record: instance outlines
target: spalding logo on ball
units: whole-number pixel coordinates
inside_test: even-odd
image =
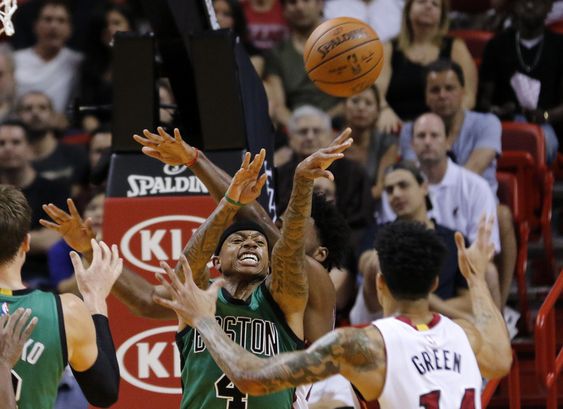
[[[328,94],[340,97],[347,97],[361,92],[373,84],[379,75],[383,66],[383,47],[376,32],[370,26],[359,20],[347,17],[341,17],[328,20],[319,25],[310,36],[305,44],[304,53],[305,68],[309,77],[320,90]]]

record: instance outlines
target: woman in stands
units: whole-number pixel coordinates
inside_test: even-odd
[[[477,84],[477,72],[475,64],[463,40],[447,37],[449,0],[407,0],[403,12],[401,31],[396,39],[384,45],[384,65],[381,75],[376,83],[382,95],[381,113],[378,122],[378,128],[384,132],[398,132],[403,120],[412,120],[427,110],[425,103],[424,88],[424,75],[426,66],[439,58],[449,58],[461,65],[466,79],[466,93],[463,104],[467,108],[472,108],[475,104]]]

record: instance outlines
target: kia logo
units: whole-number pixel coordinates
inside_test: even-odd
[[[144,221],[131,227],[123,236],[120,243],[122,255],[133,265],[143,270],[155,273],[162,272],[161,268],[149,263],[151,261],[156,264],[161,261],[176,260],[182,255],[183,247],[187,242],[188,238],[205,220],[205,218],[188,215],[168,215],[152,218]]]
[[[162,383],[180,385],[181,367],[180,355],[174,340],[177,326],[164,326],[147,330],[132,336],[119,347],[116,354],[120,368],[122,378],[134,386],[147,391],[164,394],[182,394],[182,388],[169,386]],[[136,369],[128,368],[127,363]],[[158,334],[167,334],[164,337]]]

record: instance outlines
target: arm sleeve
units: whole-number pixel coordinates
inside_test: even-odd
[[[501,140],[502,128],[500,120],[494,114],[484,114],[483,121],[479,121],[480,129],[477,133],[477,140],[474,149],[479,148],[484,148],[493,149],[499,156],[501,153]]]
[[[96,339],[98,350],[98,355],[96,360],[92,366],[85,371],[81,372],[73,370],[74,375],[80,386],[86,398],[90,404],[100,407],[109,407],[117,401],[119,389],[120,373],[110,329],[108,318],[100,314],[92,315],[92,317],[96,331]]]

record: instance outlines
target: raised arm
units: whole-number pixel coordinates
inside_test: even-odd
[[[268,277],[266,283],[273,297],[284,313],[289,324],[298,334],[303,331],[303,317],[308,297],[308,284],[307,276],[304,271],[305,253],[305,226],[310,217],[314,179],[321,176],[333,179],[332,173],[326,169],[336,160],[344,156],[342,152],[350,146],[353,140],[349,137],[351,130],[348,128],[341,134],[327,147],[319,150],[301,162],[296,168],[292,192],[285,214],[281,237],[275,245],[272,251],[271,264],[271,273]]]
[[[485,273],[489,262],[494,253],[494,247],[491,242],[491,231],[494,223],[491,216],[487,221],[484,216],[480,220],[477,239],[469,248],[465,247],[463,236],[458,232],[455,237],[458,250],[458,261],[460,269],[467,281],[472,304],[474,319],[474,325],[466,322],[459,322],[467,334],[477,359],[482,375],[488,379],[502,377],[510,371],[512,360],[512,352],[506,324],[498,308],[492,298],[485,280]]]
[[[173,271],[168,272],[169,282],[159,275],[163,284],[172,295],[172,300],[157,298],[157,302],[176,311],[179,317],[189,325],[197,329],[204,339],[206,346],[216,362],[229,378],[242,392],[257,395],[266,394],[302,384],[308,384],[339,373],[347,377],[369,401],[380,396],[385,376],[386,367],[384,342],[380,333],[374,326],[364,329],[345,329],[334,331],[318,340],[306,351],[280,354],[268,359],[256,357],[233,342],[217,324],[214,317],[218,290],[222,284],[220,280],[216,282],[206,291],[200,290],[193,281],[188,267],[185,282],[181,281]]]
[[[162,307],[153,301],[153,295],[167,296],[163,287],[154,285],[138,274],[124,267],[121,274],[112,289],[113,294],[135,314],[146,318],[167,319],[176,319],[175,314],[168,309]],[[71,199],[67,199],[68,213],[53,204],[43,205],[43,209],[52,221],[41,219],[40,223],[45,227],[58,232],[69,246],[82,255],[87,263],[91,263],[93,255],[91,240],[95,236],[91,228],[91,221],[82,219]]]
[[[110,292],[113,285],[121,273],[123,262],[118,253],[117,246],[113,245],[111,249],[103,242],[98,243],[92,238],[93,259],[89,267],[85,268],[79,255],[75,252],[71,252],[71,258],[75,271],[78,286],[85,302],[70,294],[62,295],[61,299],[67,340],[68,359],[75,377],[88,401],[93,405],[107,408],[117,401],[119,388],[120,373],[109,325],[106,299]]]
[[[241,207],[255,200],[260,193],[266,179],[266,175],[259,176],[265,156],[265,151],[263,148],[251,163],[251,154],[247,152],[241,167],[234,176],[224,196],[219,202],[217,207],[213,212],[191,237],[184,251],[185,256],[192,267],[199,288],[207,288],[208,282],[206,271],[206,266],[216,247],[222,233],[231,223]]]
[[[0,397],[1,407],[5,409],[16,409],[16,399],[13,388],[11,373],[12,367],[16,365],[22,353],[23,347],[30,336],[37,323],[38,319],[35,317],[30,321],[31,310],[19,308],[12,315],[8,314],[0,316]]]
[[[165,132],[163,128],[159,127],[156,134],[146,130],[142,131],[144,136],[134,135],[134,139],[143,146],[142,152],[147,155],[170,165],[189,165],[190,170],[200,179],[216,202],[220,202],[230,185],[232,177],[208,159],[204,153],[184,142],[178,129],[174,129],[174,138]],[[252,201],[239,210],[237,217],[254,220],[264,227],[269,240],[272,245],[278,240],[280,233],[268,214],[258,202]]]

